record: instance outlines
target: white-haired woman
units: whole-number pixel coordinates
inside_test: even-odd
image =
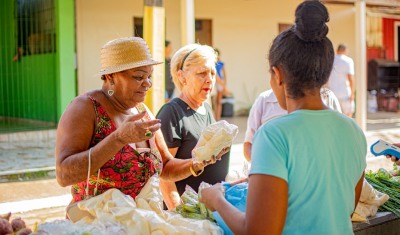
[[[171,72],[175,85],[180,91],[180,95],[163,106],[157,114],[157,118],[161,120],[161,129],[170,153],[177,159],[192,159],[191,153],[198,141],[203,129],[215,121],[210,105],[206,102],[210,95],[215,83],[216,70],[215,66],[216,60],[216,55],[213,48],[207,45],[193,44],[189,44],[179,49],[172,58],[171,63]],[[179,197],[185,190],[187,184],[196,191],[202,181],[212,184],[223,181],[228,173],[229,161],[229,148],[223,150],[216,158],[220,161],[204,169],[204,172],[193,172],[193,175],[175,183],[162,180],[161,187],[166,205],[170,210],[179,204]]]
[[[160,130],[160,120],[156,119],[143,102],[147,92],[152,86],[151,77],[153,70],[153,66],[160,63],[152,59],[148,46],[142,38],[134,37],[126,37],[113,40],[105,44],[101,50],[101,61],[102,69],[100,73],[103,83],[102,88],[90,91],[75,98],[67,107],[61,118],[57,129],[56,152],[56,171],[58,183],[62,186],[72,185],[71,191],[74,203],[88,197],[100,194],[111,188],[116,188],[126,194],[135,198],[150,177],[156,173],[160,174],[160,178],[172,181],[185,179],[194,172],[201,172],[206,164],[200,163],[194,163],[190,160],[175,159],[169,152]]]

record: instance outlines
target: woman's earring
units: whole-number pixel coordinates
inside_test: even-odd
[[[113,89],[109,89],[107,92],[110,97],[113,96],[114,92],[114,90]],[[111,80],[110,83],[111,85],[115,85],[114,84]]]

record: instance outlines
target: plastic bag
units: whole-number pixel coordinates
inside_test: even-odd
[[[231,187],[229,183],[224,183],[223,185],[225,188],[225,196],[226,200],[232,204],[235,207],[242,212],[245,212],[247,200],[248,187],[248,183],[244,181],[244,183],[237,184]],[[232,231],[227,226],[222,218],[217,211],[213,211],[213,216],[218,225],[223,229],[225,235],[233,235]]]
[[[364,179],[361,193],[360,198],[352,218],[352,221],[363,222],[367,221],[368,217],[376,215],[377,212],[379,207],[384,204],[388,199],[389,201],[389,197],[387,194],[380,192],[375,189],[369,184],[367,180]]]
[[[212,212],[208,209],[207,209],[203,203],[199,202],[199,196],[190,186],[186,185],[185,190],[181,197],[182,201],[180,205],[176,207],[176,212],[182,215],[183,217],[188,218],[200,220],[208,220],[214,223],[216,222],[212,216]],[[199,187],[199,193],[203,188],[210,187],[210,184],[203,182],[202,181]]]
[[[217,156],[223,149],[232,145],[232,143],[238,132],[238,128],[236,125],[230,124],[226,120],[222,120],[212,124],[208,126],[203,130],[198,142],[195,147],[192,151],[192,156],[199,162],[210,160],[213,156]]]
[[[250,165],[251,165],[247,160],[243,158],[243,160],[242,169],[230,169],[228,173],[225,178],[225,181],[228,182],[235,182],[244,179],[248,178],[248,174],[250,169]]]
[[[98,196],[82,201],[78,203],[79,208],[93,216],[85,216],[75,223],[71,223],[71,221],[51,222],[38,225],[39,234],[60,234],[60,231],[68,231],[68,234],[82,234],[86,232],[97,235],[108,234],[149,234],[156,235],[165,234],[182,235],[187,234],[200,235],[204,234],[217,235],[222,234],[222,229],[213,222],[206,220],[198,220],[185,218],[178,214],[173,212],[161,210],[162,200],[161,194],[159,190],[159,178],[155,173],[148,181],[139,194],[134,200],[131,196],[126,195],[117,189],[110,189]]]

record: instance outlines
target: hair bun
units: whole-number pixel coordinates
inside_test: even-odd
[[[329,14],[325,6],[319,1],[314,1],[305,1],[297,7],[295,15],[296,19],[295,21],[295,25],[292,29],[297,36],[303,41],[312,42],[319,41],[326,37],[329,30],[326,24],[329,20]]]

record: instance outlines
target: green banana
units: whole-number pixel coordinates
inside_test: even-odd
[[[208,217],[207,209],[206,208],[204,204],[199,202],[198,205],[200,210],[200,214],[206,218]]]
[[[199,213],[200,211],[198,207],[196,206],[198,205],[184,204],[183,205],[183,209],[188,212],[195,213]]]

